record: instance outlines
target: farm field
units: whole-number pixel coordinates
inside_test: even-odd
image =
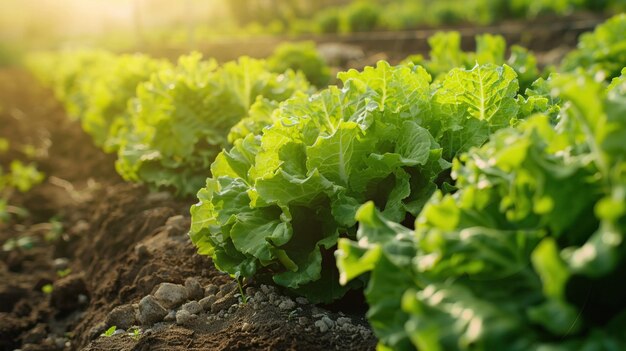
[[[16,63],[0,67],[0,350],[624,350],[624,326],[626,201],[626,15],[582,14],[513,21],[493,26],[446,26],[445,30],[389,31],[346,33],[333,37],[305,32],[304,41],[277,42],[254,55],[247,38],[187,47],[145,46],[141,53],[125,50],[27,50]],[[516,30],[550,20],[555,32],[538,30],[525,36]]]

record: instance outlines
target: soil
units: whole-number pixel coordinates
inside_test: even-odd
[[[10,152],[0,155],[0,164],[5,169],[13,158],[36,163],[47,179],[26,194],[12,194],[11,204],[28,209],[30,216],[0,225],[0,243],[6,243],[12,238],[28,238],[30,245],[0,251],[0,350],[337,350],[374,350],[376,341],[365,319],[364,308],[343,312],[335,308],[331,311],[285,295],[274,288],[248,282],[242,287],[249,300],[244,304],[233,280],[215,269],[209,258],[197,255],[187,235],[189,221],[188,210],[194,199],[174,199],[167,193],[151,192],[142,186],[125,183],[114,171],[114,157],[101,152],[82,131],[78,122],[69,119],[50,91],[43,88],[27,73],[20,69],[1,69],[0,74],[0,137],[11,141]],[[161,283],[183,284],[188,277],[197,280],[202,287],[215,286],[218,301],[229,302],[222,307],[199,311],[186,323],[171,321],[142,325],[132,316],[133,322],[138,328],[107,336],[102,335],[111,325],[111,312],[117,306],[129,306],[133,310],[141,299],[155,291]],[[27,154],[22,151],[27,144],[36,150]],[[329,321],[330,326],[320,326],[322,320]]]

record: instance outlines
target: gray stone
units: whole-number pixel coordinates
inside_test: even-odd
[[[53,264],[55,271],[59,271],[67,269],[69,266],[69,259],[62,257],[60,258],[58,258],[54,259]]]
[[[184,309],[182,309],[176,312],[176,323],[179,325],[186,325],[193,321],[197,316],[194,314],[188,313],[190,312]]]
[[[198,301],[190,301],[182,306],[182,310],[183,309],[187,311],[191,314],[197,314],[201,312],[203,310],[201,305],[200,305]]]
[[[278,307],[282,310],[291,310],[295,308],[296,304],[294,301],[288,298],[280,302],[280,303]]]
[[[117,306],[106,316],[105,322],[108,327],[115,326],[122,329],[127,329],[134,325],[136,321],[136,317],[135,310],[131,304],[127,304],[125,305]]]
[[[278,295],[274,293],[269,293],[267,297],[270,304],[275,304],[278,299]]]
[[[339,317],[336,321],[336,323],[338,326],[342,326],[346,324],[351,324],[351,319],[346,317]]]
[[[342,325],[341,324],[340,329],[343,331],[348,332],[352,334],[357,330],[355,326],[350,323],[347,323]]]
[[[124,329],[116,329],[113,333],[112,335],[114,336],[116,335],[125,334],[126,332],[126,330]]]
[[[190,277],[185,280],[184,285],[187,291],[187,295],[188,299],[193,300],[198,300],[203,298],[204,296],[204,291],[200,283],[197,278]]]
[[[266,296],[262,293],[259,291],[257,291],[254,295],[254,300],[258,302],[261,302],[266,300]]]
[[[217,286],[213,284],[210,284],[206,286],[204,290],[205,296],[215,295],[218,291],[219,290]]]
[[[363,339],[366,339],[372,336],[372,332],[369,330],[365,328],[361,328],[359,331],[359,332]]]
[[[154,295],[154,296],[164,307],[168,308],[172,308],[180,306],[187,298],[187,291],[184,286],[179,284],[165,283],[161,283],[158,288]]]
[[[323,316],[321,320],[327,325],[329,329],[333,328],[335,323],[327,316]]]
[[[106,331],[107,327],[105,323],[104,322],[100,322],[91,328],[88,333],[89,340],[93,340],[100,336],[100,335]]]
[[[167,310],[151,295],[147,295],[139,301],[139,320],[142,325],[151,325],[158,322],[162,321],[167,314]]]
[[[165,316],[163,320],[166,322],[172,322],[176,321],[176,311],[174,310],[170,310],[166,316]]]
[[[211,306],[216,302],[217,298],[217,297],[213,295],[210,295],[200,300],[199,303],[204,310],[206,311],[210,311],[211,310]]]
[[[78,303],[81,305],[83,305],[87,303],[88,302],[88,298],[87,295],[83,294],[79,294],[77,298]]]
[[[273,292],[274,290],[274,288],[270,286],[263,284],[262,286],[261,284],[261,289],[264,294],[269,294]]]
[[[319,329],[321,333],[324,333],[328,331],[329,329],[328,325],[323,321],[321,320],[319,320],[314,323],[315,327],[316,327]]]
[[[304,305],[309,304],[309,303],[308,299],[307,299],[303,297],[298,297],[295,299],[298,304]]]
[[[299,325],[304,326],[308,324],[309,323],[309,319],[306,317],[299,317],[298,320],[298,324],[301,324]]]

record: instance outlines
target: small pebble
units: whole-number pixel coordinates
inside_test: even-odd
[[[67,269],[69,265],[69,261],[67,258],[61,257],[62,258],[58,258],[54,259],[53,264],[54,269],[57,271],[59,271]]]
[[[136,321],[135,312],[135,308],[130,304],[116,306],[107,316],[105,320],[106,325],[110,327],[115,326],[122,329],[127,329],[134,325]]]
[[[252,328],[251,324],[250,324],[246,322],[244,322],[241,328],[242,333],[243,332],[247,332],[251,330]]]
[[[112,334],[113,336],[123,334],[127,333],[126,332],[126,330],[124,329],[116,329],[114,333]]]
[[[274,293],[270,293],[268,296],[268,300],[270,304],[274,304],[277,299],[278,299],[278,295]]]
[[[295,299],[298,304],[305,305],[309,303],[308,299],[307,299],[303,297],[298,297]]]
[[[164,318],[163,320],[167,322],[172,322],[176,321],[176,312],[175,310],[171,310]]]
[[[82,305],[87,303],[88,302],[88,298],[87,295],[83,294],[79,294],[77,298],[78,302],[78,303]]]
[[[192,277],[185,279],[184,285],[187,290],[187,295],[188,299],[193,300],[198,300],[204,297],[204,290],[203,290],[201,285],[197,278]]]
[[[230,314],[233,314],[236,310],[237,309],[237,305],[232,305],[228,308],[227,312]]]
[[[254,295],[254,299],[259,302],[265,301],[266,296],[262,293],[257,291]]]
[[[89,340],[93,340],[98,337],[103,333],[106,331],[107,327],[105,323],[104,322],[100,322],[91,328],[88,333]]]
[[[359,330],[360,335],[365,339],[371,336],[371,331],[364,328],[363,328]]]
[[[317,327],[321,333],[324,333],[328,331],[329,329],[328,325],[323,321],[321,320],[319,320],[314,323],[315,327]]]
[[[338,326],[342,326],[346,324],[351,324],[351,319],[346,317],[339,317],[336,321],[336,323]]]
[[[218,291],[218,287],[217,286],[213,284],[210,284],[206,286],[204,290],[205,294],[205,296],[215,295]]]
[[[261,284],[261,289],[263,293],[268,294],[272,293],[274,291],[273,287],[271,287],[267,285],[263,284],[262,286]]]
[[[198,301],[190,301],[182,306],[182,309],[186,310],[191,314],[197,314],[201,312],[202,311],[202,307],[199,303]]]
[[[151,295],[148,295],[140,300],[139,305],[138,311],[139,316],[139,320],[142,325],[151,325],[155,323],[160,322],[168,313],[166,309]]]
[[[296,304],[294,301],[288,298],[279,303],[279,309],[284,310],[292,310],[294,307],[295,309]]]
[[[161,283],[156,291],[153,296],[166,308],[171,308],[179,306],[187,299],[187,292],[186,288],[182,285],[178,284],[166,283]]]
[[[176,323],[179,325],[185,325],[189,323],[194,320],[197,316],[194,314],[189,313],[186,309],[182,309],[176,312]]]
[[[341,330],[342,330],[346,332],[354,333],[355,329],[354,325],[350,324],[352,323],[347,323],[340,326]]]
[[[333,328],[335,323],[327,316],[323,316],[321,320],[327,325],[329,329]]]
[[[298,324],[302,325],[303,326],[307,325],[309,323],[309,319],[306,317],[299,317],[298,320]]]
[[[201,306],[205,311],[209,311],[211,310],[211,306],[214,304],[217,299],[218,298],[214,295],[210,295],[200,300],[199,303]]]

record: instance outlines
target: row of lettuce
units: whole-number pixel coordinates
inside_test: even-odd
[[[620,301],[626,290],[619,277],[626,269],[623,237],[626,232],[626,100],[626,44],[623,38],[626,16],[616,17],[581,38],[579,46],[559,65],[540,72],[532,53],[515,46],[507,59],[504,40],[496,35],[478,36],[476,52],[461,52],[457,34],[441,34],[431,39],[431,58],[413,57],[396,67],[386,63],[338,74],[340,84],[315,91],[299,71],[273,72],[267,61],[244,58],[221,66],[196,54],[180,58],[177,65],[139,55],[119,56],[98,52],[38,55],[30,62],[35,72],[48,84],[99,145],[118,154],[117,170],[127,179],[176,189],[181,195],[198,191],[199,202],[191,208],[192,224],[189,235],[201,254],[210,255],[218,268],[235,276],[274,282],[316,302],[329,302],[344,295],[348,289],[364,287],[370,309],[367,315],[383,349],[462,350],[619,350],[625,348],[626,304]]]
[[[626,9],[626,4],[621,0],[453,0],[442,1],[422,0],[356,0],[352,1],[328,0],[315,3],[299,0],[271,0],[255,2],[244,0],[232,0],[227,3],[228,14],[212,22],[199,25],[194,31],[195,38],[211,39],[222,35],[248,36],[268,34],[283,34],[298,35],[308,33],[348,33],[393,30],[409,30],[421,27],[468,23],[484,25],[515,19],[531,20],[537,17],[548,16],[554,18],[583,12],[608,13],[617,13]],[[183,28],[148,33],[148,40],[158,39],[170,42],[183,41],[188,36]]]

